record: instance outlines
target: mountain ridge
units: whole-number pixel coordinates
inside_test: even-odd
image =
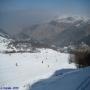
[[[37,40],[38,42],[42,42],[42,43],[50,45],[54,44],[56,46],[65,46],[70,44],[70,40],[72,43],[76,43],[81,39],[85,37],[90,34],[90,20],[89,18],[81,17],[66,17],[64,18],[60,18],[54,19],[49,22],[41,24],[37,24],[30,26],[32,27],[24,28],[17,36],[18,38],[16,39],[30,39],[30,38],[34,40]],[[64,33],[64,37],[63,35]],[[64,44],[63,42],[64,40]],[[79,38],[80,37],[82,38]]]

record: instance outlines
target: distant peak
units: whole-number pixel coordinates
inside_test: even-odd
[[[74,23],[75,21],[82,20],[82,21],[86,22],[90,19],[88,17],[84,17],[76,16],[62,16],[64,17],[59,17],[55,19],[56,21],[61,22],[70,23]]]

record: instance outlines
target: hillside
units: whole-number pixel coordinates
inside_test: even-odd
[[[89,18],[81,17],[64,17],[62,18],[57,18],[50,21],[46,23],[33,25],[29,27],[23,28],[23,30],[17,35],[16,35],[18,40],[20,40],[25,39],[23,40],[31,39],[36,40],[41,43],[51,46],[52,45],[59,46],[57,47],[67,46],[71,44],[69,43],[78,44],[78,41],[87,36],[90,35],[90,20]]]

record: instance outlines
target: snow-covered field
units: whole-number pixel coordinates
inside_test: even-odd
[[[68,56],[70,55],[62,53],[49,49],[40,49],[40,52],[36,53],[21,53],[23,54],[19,53],[11,54],[12,55],[8,54],[0,54],[0,87],[10,86],[11,87],[19,87],[19,90],[27,89],[25,88],[28,87],[24,85],[27,85],[29,83],[30,85],[36,81],[42,78],[47,78],[55,72],[56,70],[64,68],[75,68],[74,64],[68,64]]]

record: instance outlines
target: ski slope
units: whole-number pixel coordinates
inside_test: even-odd
[[[2,54],[1,52],[0,57],[0,87],[10,86],[11,87],[19,87],[19,90],[26,90],[28,88],[28,84],[29,86],[31,85],[38,80],[39,80],[43,78],[47,78],[51,76],[55,71],[63,68],[75,68],[74,64],[68,64],[68,56],[70,55],[62,53],[55,51],[51,49],[38,49],[41,51],[37,53],[23,53],[7,54]]]

